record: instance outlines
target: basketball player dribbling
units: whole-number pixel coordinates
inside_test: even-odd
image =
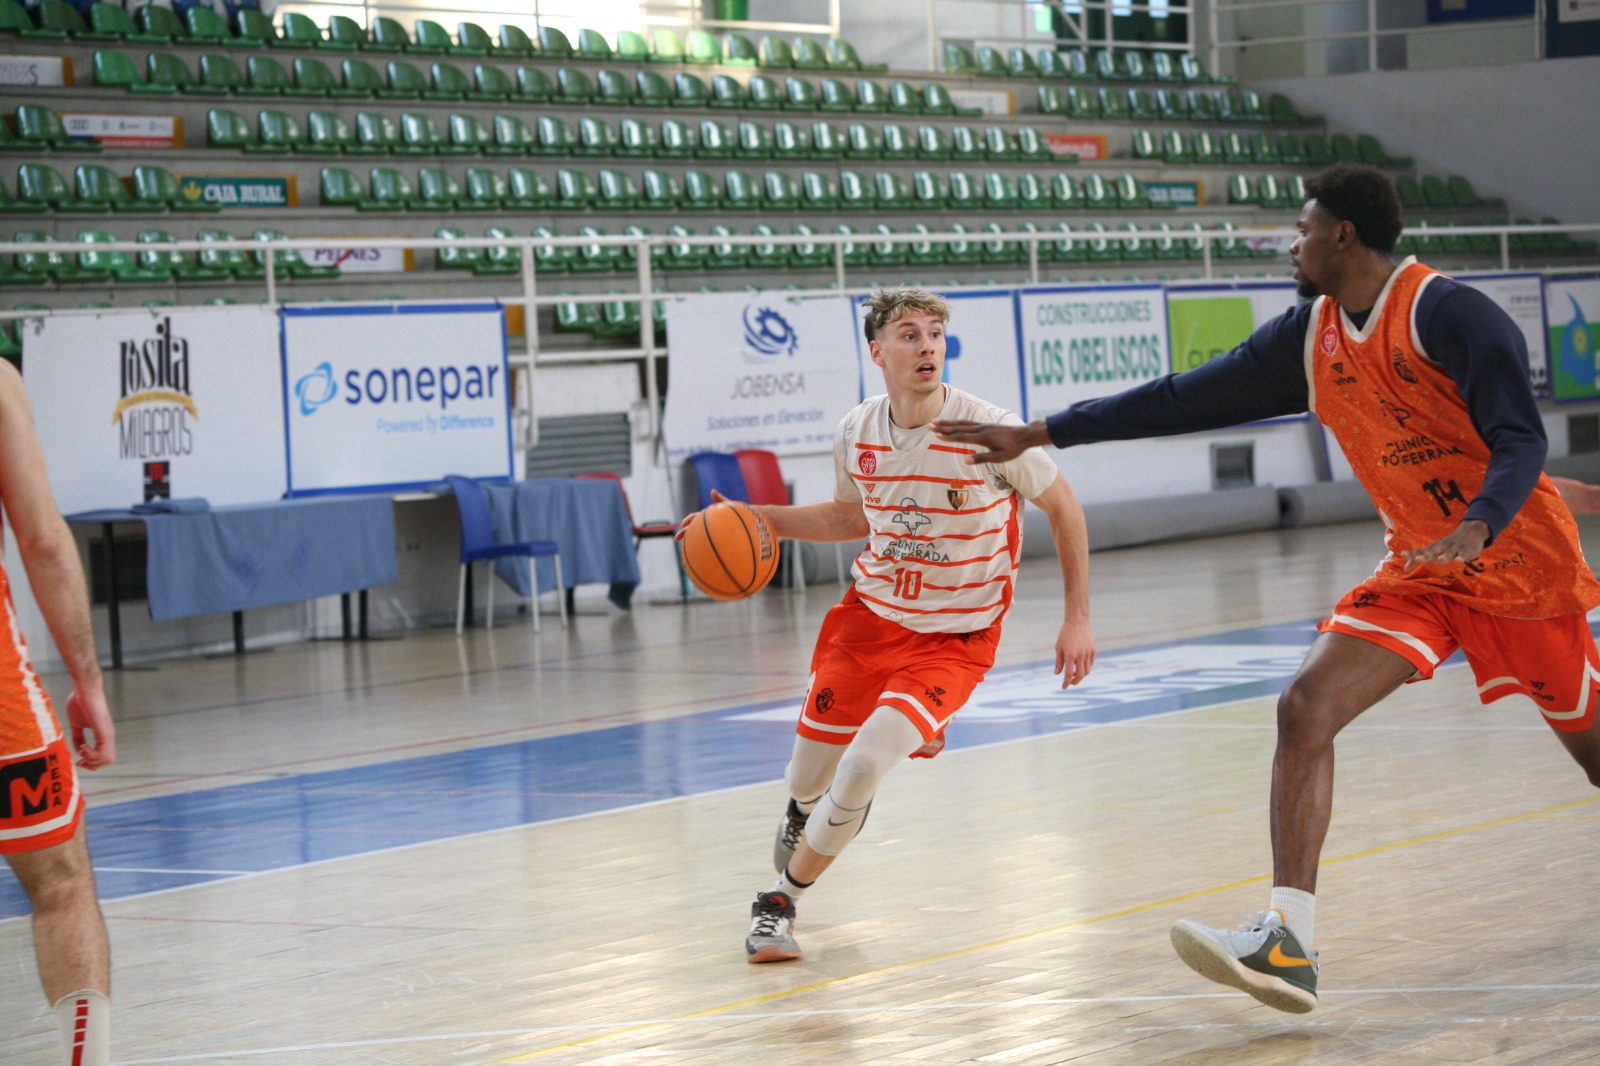
[[[1037,503],[1047,515],[1063,578],[1066,613],[1055,642],[1055,670],[1068,686],[1086,678],[1096,657],[1088,608],[1086,531],[1081,506],[1054,463],[1037,451],[1012,461],[975,468],[967,462],[974,449],[938,443],[929,428],[935,418],[1001,420],[1021,426],[1020,418],[942,382],[949,306],[935,294],[911,288],[882,291],[867,302],[864,329],[872,359],[883,371],[886,394],[867,399],[844,418],[835,437],[835,499],[802,506],[754,506],[778,538],[830,542],[868,539],[853,565],[854,583],[825,619],[817,641],[786,779],[791,795],[777,832],[773,858],[778,879],[753,902],[746,952],[752,964],[791,960],[802,954],[793,934],[797,902],[861,830],[881,780],[906,757],[933,757],[944,745],[943,730],[994,662],[1001,622],[1012,601],[1021,540],[1023,499]]]
[[[35,951],[44,991],[57,1016],[65,1046],[64,1062],[76,1066],[109,1066],[109,948],[82,824],[83,800],[72,762],[91,771],[111,765],[115,758],[114,734],[95,649],[83,569],[70,532],[57,510],[20,376],[11,364],[0,362],[0,504],[43,616],[75,686],[65,705],[71,735],[64,737],[49,699],[29,660],[4,569],[0,566],[0,610],[4,611],[7,639],[0,640],[0,783],[0,849],[32,902]],[[6,997],[5,1010],[14,1010],[19,997]]]
[[[1235,931],[1182,920],[1170,932],[1179,957],[1203,976],[1247,992],[1272,1007],[1303,1014],[1316,1006],[1319,957],[1313,946],[1319,856],[1331,818],[1335,735],[1403,683],[1425,680],[1459,647],[1474,671],[1482,702],[1534,707],[1593,785],[1600,786],[1600,728],[1596,716],[1600,662],[1585,614],[1600,603],[1600,587],[1580,551],[1575,520],[1542,467],[1547,449],[1543,424],[1530,387],[1526,346],[1519,328],[1489,297],[1409,258],[1396,264],[1391,255],[1402,229],[1398,199],[1386,175],[1371,167],[1337,166],[1311,181],[1290,252],[1303,303],[1264,325],[1236,349],[1201,366],[1106,398],[1084,401],[1024,428],[943,420],[935,427],[940,439],[981,449],[974,462],[1000,462],[1041,444],[1067,445],[1183,433],[1312,411],[1337,440],[1384,519],[1388,552],[1372,575],[1340,599],[1278,704],[1270,805],[1274,879],[1266,913]],[[1600,503],[1564,484],[1575,511]]]

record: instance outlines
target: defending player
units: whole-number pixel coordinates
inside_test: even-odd
[[[864,327],[872,359],[883,371],[886,395],[870,398],[844,417],[835,440],[836,487],[833,501],[790,507],[756,507],[779,538],[837,542],[869,538],[853,565],[854,584],[827,616],[819,634],[786,778],[791,794],[775,842],[776,883],[756,896],[746,948],[750,962],[793,960],[802,953],[793,935],[795,904],[860,831],[883,776],[908,756],[932,757],[944,746],[943,730],[993,663],[1002,619],[1011,603],[1021,541],[1023,498],[1039,504],[1048,517],[1063,576],[1066,613],[1054,646],[1064,688],[1088,676],[1095,654],[1088,609],[1086,532],[1081,506],[1055,465],[1042,452],[975,470],[968,462],[973,449],[939,444],[929,428],[935,418],[1021,419],[942,382],[949,310],[945,300],[917,288],[882,291],[868,302]]]
[[[0,641],[0,827],[0,849],[32,902],[35,951],[44,991],[58,1018],[70,1066],[109,1066],[109,948],[82,824],[83,798],[72,766],[75,752],[80,767],[97,771],[115,760],[114,734],[94,645],[88,599],[81,564],[71,534],[55,506],[21,378],[12,365],[0,362],[0,501],[38,604],[75,685],[66,705],[71,740],[63,736],[50,701],[28,659],[4,569],[0,566],[0,595],[8,638]],[[7,997],[6,1004],[14,1009],[18,997]]]
[[[973,461],[1001,461],[1036,445],[1147,437],[1216,428],[1310,410],[1332,432],[1386,521],[1388,552],[1376,572],[1340,600],[1280,701],[1270,807],[1274,879],[1266,915],[1235,932],[1180,921],[1171,934],[1182,960],[1210,979],[1243,989],[1271,1007],[1302,1013],[1315,1007],[1318,966],[1313,944],[1318,861],[1331,815],[1335,735],[1357,716],[1406,682],[1426,679],[1458,647],[1464,651],[1485,702],[1534,705],[1593,784],[1600,785],[1600,728],[1596,724],[1597,652],[1584,614],[1600,602],[1600,588],[1581,555],[1575,521],[1542,468],[1547,443],[1529,383],[1525,342],[1513,322],[1488,297],[1409,258],[1397,264],[1390,257],[1402,227],[1396,195],[1386,176],[1373,168],[1340,166],[1311,181],[1290,254],[1304,303],[1261,327],[1237,349],[1202,366],[1113,396],[1084,402],[1023,428],[940,421],[935,428],[943,439],[984,448]]]

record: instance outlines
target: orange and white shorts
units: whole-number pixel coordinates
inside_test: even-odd
[[[913,723],[926,741],[933,741],[965,702],[993,664],[1000,635],[1000,625],[965,634],[917,632],[882,618],[860,601],[853,588],[825,617],[813,656],[811,677],[796,729],[806,739],[837,745],[847,745],[874,710],[881,706],[894,707]]]
[[[66,842],[77,832],[84,805],[68,740],[62,733],[49,698],[18,645],[0,641],[0,854],[34,851]],[[6,598],[7,619],[16,626]]]
[[[1486,706],[1508,699],[1531,702],[1555,731],[1582,732],[1595,722],[1597,689],[1600,684],[1600,659],[1586,616],[1579,614],[1532,620],[1505,618],[1473,609],[1452,596],[1437,594],[1404,595],[1376,592],[1362,584],[1351,590],[1319,625],[1319,631],[1341,633],[1371,642],[1402,656],[1417,669],[1412,681],[1429,679],[1437,666],[1459,648],[1463,651],[1477,682],[1480,699]]]

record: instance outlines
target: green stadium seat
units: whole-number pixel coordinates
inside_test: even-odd
[[[1222,135],[1222,149],[1224,162],[1230,165],[1242,165],[1255,161],[1249,144],[1241,133],[1230,132]]]
[[[135,11],[135,22],[143,33],[164,37],[178,43],[184,43],[188,37],[187,28],[172,9],[149,4]]]
[[[333,111],[315,110],[308,112],[306,120],[306,141],[293,147],[295,152],[312,155],[335,155],[346,152],[357,154],[362,151],[356,143],[352,129],[342,117]]]
[[[822,266],[832,262],[833,254],[830,247],[814,241],[803,239],[788,246],[787,253],[791,265],[802,268]],[[813,227],[805,223],[795,223],[791,230],[793,236],[801,238],[816,237],[816,231]]]
[[[1151,208],[1152,204],[1141,183],[1130,173],[1125,172],[1116,176],[1111,184],[1111,193],[1119,207],[1125,210],[1129,209],[1140,210]]]
[[[1058,88],[1050,85],[1039,85],[1036,90],[1038,110],[1041,114],[1050,115],[1067,115],[1069,111],[1067,101]]]
[[[640,175],[640,206],[650,210],[664,211],[677,209],[682,201],[681,185],[675,177],[659,169],[647,168]]]
[[[1073,228],[1068,222],[1058,222],[1047,231],[1055,235],[1052,239],[1041,244],[1041,260],[1057,263],[1081,263],[1087,260],[1087,246],[1076,238]]]
[[[619,143],[616,131],[606,120],[590,116],[583,116],[577,123],[575,154],[587,156],[612,156],[618,154]]]
[[[757,74],[750,77],[747,86],[748,100],[747,107],[758,110],[779,110],[784,108],[786,102],[782,86],[769,76]]]
[[[763,174],[762,185],[762,206],[771,210],[793,211],[798,207],[800,195],[791,176],[781,171],[768,171]]]
[[[1448,209],[1456,206],[1454,199],[1449,192],[1448,187],[1443,179],[1436,175],[1427,175],[1422,180],[1422,190],[1424,198],[1430,208]]]
[[[978,71],[976,59],[967,47],[958,43],[946,41],[943,47],[943,69],[948,73],[971,76],[975,76]]]
[[[1099,120],[1102,116],[1101,103],[1098,93],[1079,86],[1070,86],[1066,92],[1067,112],[1073,118],[1083,120]]]
[[[1188,91],[1186,95],[1189,116],[1193,121],[1214,124],[1219,121],[1216,105],[1216,96],[1209,90],[1194,89]]]
[[[1277,158],[1286,165],[1293,166],[1303,165],[1307,162],[1302,144],[1299,136],[1288,131],[1277,135],[1274,141]]]
[[[586,172],[572,168],[559,168],[556,173],[554,208],[565,210],[584,210],[595,204],[598,196],[598,188]]]
[[[537,55],[541,58],[554,61],[563,62],[576,58],[576,53],[569,38],[559,29],[547,26],[540,26],[537,31],[538,51]]]
[[[1182,132],[1168,129],[1160,135],[1158,151],[1161,159],[1170,164],[1186,164],[1195,161],[1190,149],[1190,141],[1185,138]]]
[[[1017,207],[1017,193],[1015,184],[1007,175],[997,172],[989,171],[982,178],[983,206],[990,210],[1011,210]]]
[[[723,199],[722,184],[715,176],[701,170],[686,170],[683,175],[682,196],[682,207],[691,210],[713,210],[722,206]]]
[[[88,15],[89,33],[79,35],[79,40],[108,42],[125,41],[129,43],[170,44],[170,38],[155,34],[145,34],[139,31],[130,13],[119,3],[97,2],[91,5]]]
[[[1338,163],[1351,164],[1360,162],[1359,153],[1352,138],[1348,134],[1338,133],[1328,139],[1334,162]]]
[[[916,142],[903,125],[896,123],[887,123],[881,128],[882,142],[882,158],[889,161],[908,162],[917,159],[917,149]]]
[[[1006,129],[994,126],[984,127],[981,137],[981,144],[984,157],[989,161],[1000,162],[1016,162],[1019,157],[1019,152],[1015,143]]]
[[[85,269],[76,262],[76,258],[62,253],[18,250],[13,255],[14,266],[19,274],[41,280],[46,278],[59,284],[70,284],[103,282],[110,279],[109,272],[103,267],[96,269]],[[54,243],[58,238],[44,231],[26,230],[13,233],[9,239],[16,244]]]
[[[828,131],[822,134],[825,143],[818,149],[814,133],[809,133],[798,125],[787,121],[773,122],[771,136],[774,157],[789,162],[798,162],[812,158],[842,158],[844,150],[843,136],[835,127],[829,126]],[[831,155],[824,155],[819,152],[838,153]]]
[[[516,58],[538,57],[539,51],[535,43],[524,30],[514,24],[501,24],[497,30],[498,46],[498,54]]]
[[[694,65],[718,65],[721,60],[721,45],[715,36],[703,29],[692,29],[687,31],[684,37],[684,62]]]
[[[766,68],[789,69],[794,67],[794,56],[787,42],[777,36],[768,34],[761,37],[758,58],[759,65]]]
[[[733,132],[727,125],[714,119],[704,119],[699,124],[698,146],[695,153],[699,158],[718,160],[731,158],[734,153],[735,144]]]
[[[497,149],[495,154],[510,155],[537,154],[537,142],[534,133],[519,116],[498,113],[493,119],[492,126],[493,139]]]
[[[981,77],[994,78],[1007,78],[1012,76],[1005,59],[996,48],[986,45],[979,45],[976,50],[976,74]]]
[[[273,47],[288,49],[309,49],[324,46],[329,42],[324,36],[323,32],[309,16],[302,13],[286,12],[282,17],[282,28],[276,40],[270,42]],[[348,40],[339,40],[334,43],[341,45],[349,45]],[[345,22],[351,22],[346,17]]]
[[[246,94],[249,87],[245,75],[232,58],[224,55],[207,53],[200,56],[198,64],[198,84],[181,88],[186,91],[207,95],[225,95],[235,93]]]
[[[487,53],[474,50],[469,47],[467,51],[460,51],[461,46],[454,41],[448,31],[438,21],[419,19],[413,22],[413,36],[414,42],[410,50],[419,54],[450,54],[471,57],[481,56]]]
[[[748,120],[740,120],[733,134],[731,150],[734,157],[744,160],[763,160],[772,158],[775,151],[775,140],[772,130],[763,124]],[[704,132],[702,128],[702,142],[704,139]]]
[[[251,95],[269,96],[284,95],[316,95],[295,86],[287,69],[274,57],[253,55],[246,60],[247,86],[244,91]]]
[[[797,37],[792,42],[791,51],[794,67],[801,70],[831,70],[832,65],[822,44],[810,38]]]
[[[912,176],[910,195],[913,206],[917,209],[925,211],[934,211],[942,209],[946,202],[945,188],[936,175],[928,170],[917,170]]]
[[[1153,133],[1147,129],[1137,129],[1132,132],[1130,140],[1132,156],[1137,159],[1152,160],[1164,160],[1160,145]]]
[[[633,104],[635,92],[633,79],[620,71],[604,68],[596,72],[595,102],[605,106],[627,108]]]
[[[1183,92],[1173,89],[1158,89],[1155,94],[1156,104],[1160,118],[1165,121],[1191,121],[1188,98]]]
[[[248,38],[239,38],[221,15],[207,7],[196,6],[190,8],[184,15],[185,23],[190,37],[196,41],[215,45],[226,48],[261,47],[262,42]]]
[[[674,106],[706,108],[711,106],[711,97],[705,82],[698,75],[688,72],[680,72],[675,75],[673,82],[674,92],[670,102]]]
[[[922,94],[907,81],[894,81],[889,84],[887,91],[887,109],[891,114],[910,115],[921,115],[924,111]]]
[[[899,174],[887,171],[878,171],[872,175],[870,191],[879,210],[909,210],[914,206],[909,190]]]
[[[1258,93],[1252,90],[1241,89],[1238,94],[1238,114],[1245,120],[1251,122],[1265,122],[1269,120],[1269,115],[1267,107]]]
[[[1248,117],[1243,112],[1239,100],[1230,92],[1226,90],[1216,90],[1211,95],[1215,108],[1218,121],[1225,123],[1233,123],[1249,121]]]
[[[1057,172],[1050,177],[1050,193],[1053,205],[1058,210],[1084,209],[1087,204],[1072,176],[1063,172]]]
[[[876,113],[888,111],[888,100],[883,86],[872,79],[862,78],[856,80],[855,91],[855,110],[864,113]]]
[[[390,167],[374,167],[369,170],[369,186],[370,198],[355,205],[359,211],[391,211],[413,209],[418,205],[418,195],[409,178],[397,169]]]
[[[431,90],[429,85],[419,68],[408,62],[401,60],[390,60],[385,67],[387,87],[377,93],[378,97],[388,99],[412,99],[422,97]]]
[[[536,146],[532,154],[548,156],[565,156],[574,154],[577,146],[577,138],[565,121],[554,116],[542,115],[535,122]]]
[[[209,147],[237,150],[247,152],[263,152],[253,128],[236,111],[218,108],[209,110],[207,117],[207,142]],[[276,152],[282,149],[272,148],[267,152]]]
[[[975,163],[984,159],[982,145],[969,126],[962,125],[951,128],[949,132],[951,157],[953,161]]]
[[[480,274],[484,261],[484,249],[478,246],[466,245],[452,245],[434,249],[435,257],[435,269],[448,270],[468,270]],[[466,234],[459,228],[447,226],[438,228],[433,236],[438,240],[459,241],[466,239]]]
[[[401,115],[399,126],[401,142],[413,154],[472,154],[477,148],[447,142],[432,115],[418,112],[406,112]]]
[[[1120,258],[1131,262],[1152,260],[1155,256],[1154,244],[1145,238],[1131,235],[1120,238]],[[1128,232],[1136,231],[1142,228],[1140,224],[1129,221],[1116,226],[1117,230]]]
[[[1173,61],[1170,53],[1163,51],[1155,51],[1150,58],[1150,70],[1149,75],[1151,79],[1160,82],[1173,82],[1182,80],[1181,74]]]
[[[340,67],[343,86],[352,96],[382,96],[387,89],[382,76],[370,63],[363,59],[347,58],[341,61]]]
[[[543,70],[535,66],[520,66],[516,72],[516,86],[514,98],[520,102],[531,103],[546,103],[556,94],[554,84]]]
[[[254,41],[259,46],[282,47],[281,37],[273,25],[270,18],[259,10],[251,8],[241,8],[234,15],[234,27],[237,38],[241,41]]]
[[[1399,175],[1394,178],[1394,185],[1396,193],[1402,207],[1413,210],[1421,209],[1428,206],[1420,185],[1416,179],[1409,175]]]
[[[817,111],[820,107],[821,101],[817,87],[814,83],[803,77],[791,75],[785,78],[785,99],[783,105],[785,109],[800,111]]]
[[[639,32],[621,29],[617,34],[614,58],[627,62],[646,62],[650,60],[649,44]]]
[[[658,154],[664,158],[675,158],[679,159],[693,157],[697,148],[697,136],[693,128],[676,119],[663,119],[660,125],[660,136],[658,146]]]
[[[475,115],[457,112],[450,115],[447,121],[449,143],[453,146],[467,149],[471,152],[486,155],[522,154],[522,148],[506,149],[499,145],[489,128]]]
[[[554,102],[576,106],[585,106],[592,102],[595,95],[595,85],[585,72],[577,68],[562,67],[557,69],[555,82],[556,86]]]
[[[200,213],[214,213],[220,210],[220,205],[197,199],[192,200],[184,195],[176,177],[165,168],[156,165],[140,164],[133,168],[133,194],[136,200],[172,211]]]
[[[986,264],[1015,264],[1026,260],[1027,254],[1026,247],[1020,242],[1010,238],[1005,228],[1000,223],[992,221],[982,225],[979,231],[988,237],[979,244],[980,261]]]
[[[1326,138],[1321,133],[1307,133],[1304,139],[1304,146],[1306,161],[1313,166],[1322,167],[1330,165],[1335,161],[1332,150]]]
[[[624,211],[632,210],[639,205],[640,195],[638,185],[627,172],[614,168],[600,168],[596,176],[596,208]]]
[[[554,198],[553,189],[543,175],[527,167],[510,167],[506,173],[508,191],[507,207],[542,210],[548,208]]]
[[[363,47],[369,51],[391,53],[415,51],[414,46],[410,36],[401,24],[393,18],[380,16],[371,18],[369,37]]]
[[[471,97],[475,91],[472,83],[461,69],[452,64],[440,61],[430,64],[430,87],[422,93],[422,98],[429,100],[458,100]]]
[[[199,87],[194,75],[183,60],[175,54],[166,52],[154,52],[147,55],[146,68],[146,78],[149,84],[168,87],[172,90],[183,92],[196,91]],[[216,92],[211,89],[201,89],[206,92]]]
[[[157,246],[175,243],[176,239],[173,235],[164,231],[149,229],[139,231],[135,239],[139,243],[153,246],[146,250],[142,250],[136,255],[139,268],[175,277],[181,282],[227,280],[230,275],[226,272],[202,266],[191,254]]]
[[[1160,109],[1151,91],[1142,87],[1132,87],[1126,91],[1127,113],[1126,117],[1134,121],[1153,121],[1160,117]]]
[[[660,28],[651,32],[650,38],[651,46],[649,61],[657,63],[682,64],[686,61],[684,42],[675,30]]]
[[[832,178],[818,171],[805,171],[801,176],[801,194],[800,207],[804,210],[837,210],[840,204],[838,189]]]
[[[1051,206],[1051,194],[1047,184],[1036,174],[1024,172],[1016,177],[1016,191],[1018,208],[1028,210],[1048,210]]]
[[[714,108],[729,109],[739,109],[748,106],[748,97],[745,87],[742,83],[726,74],[714,74],[711,80],[707,105]]]
[[[16,131],[14,135],[1,119],[0,127],[5,127],[5,136],[11,138],[8,144],[0,140],[0,146],[15,150],[39,150],[48,149],[73,152],[99,152],[104,147],[96,140],[74,138],[68,133],[56,111],[48,107],[35,104],[18,104],[15,114]]]
[[[88,204],[75,194],[63,176],[50,165],[42,163],[24,163],[17,168],[17,194],[20,202],[52,210],[85,211],[107,211],[109,206]]]
[[[356,88],[347,87],[339,82],[325,63],[319,58],[300,56],[293,59],[293,72],[295,85],[299,92],[293,95],[323,95],[336,98],[353,98],[367,96],[366,92]]]
[[[877,160],[883,158],[884,148],[880,131],[875,127],[865,123],[855,122],[849,124],[846,130],[844,157],[857,160]]]
[[[658,149],[658,139],[654,126],[637,118],[630,116],[619,120],[617,154],[621,156],[635,158],[646,158],[656,156]]]
[[[723,208],[727,210],[759,210],[762,203],[762,187],[750,174],[742,170],[731,168],[723,171]]]
[[[1249,149],[1251,157],[1257,164],[1268,165],[1277,165],[1284,162],[1279,152],[1278,141],[1269,134],[1263,131],[1258,131],[1250,136]]]
[[[975,187],[970,176],[965,171],[951,171],[946,176],[945,192],[947,206],[953,210],[972,211],[982,207],[982,198],[979,187]]]
[[[1053,47],[1046,47],[1038,50],[1036,60],[1037,76],[1052,80],[1068,80],[1072,75],[1065,59],[1064,54]]]
[[[1247,175],[1240,173],[1235,173],[1228,176],[1226,186],[1227,202],[1231,204],[1258,205],[1258,194]]]
[[[202,249],[198,253],[201,264],[216,270],[224,270],[237,280],[258,280],[264,278],[265,270],[252,253],[239,249]],[[215,229],[205,229],[198,232],[195,239],[204,242],[221,242],[236,240],[233,234]]]
[[[1013,47],[1008,50],[1005,64],[1007,77],[1026,79],[1034,79],[1044,76],[1038,65],[1025,47]]]
[[[414,154],[425,150],[402,143],[398,125],[385,113],[373,111],[364,111],[356,113],[354,130],[356,144],[359,150],[351,153],[368,155],[387,154]]]
[[[458,180],[442,166],[423,166],[418,169],[416,201],[411,205],[413,210],[429,212],[444,211],[457,211],[463,208],[464,193]]]
[[[937,115],[970,115],[975,116],[981,114],[981,109],[973,108],[957,108],[947,89],[942,83],[930,82],[924,85],[922,91],[922,113]]]
[[[467,166],[466,178],[462,183],[462,210],[473,211],[497,211],[504,207],[509,193],[505,178],[491,166]]]
[[[129,193],[121,178],[108,168],[100,165],[88,164],[76,167],[74,176],[78,199],[88,207],[79,209],[96,211],[113,210],[120,212],[136,212],[157,210],[149,205],[138,203]]]
[[[887,64],[866,64],[861,61],[855,49],[851,43],[841,38],[833,38],[828,45],[828,55],[830,66],[836,69],[856,70],[866,72],[883,72],[888,70]]]
[[[592,29],[584,28],[579,30],[575,47],[575,52],[578,58],[594,61],[607,62],[614,58],[613,48],[600,32]]]
[[[1452,175],[1446,180],[1447,190],[1454,204],[1460,207],[1482,207],[1500,209],[1505,207],[1504,199],[1496,197],[1484,197],[1479,194],[1466,177],[1458,175]]]

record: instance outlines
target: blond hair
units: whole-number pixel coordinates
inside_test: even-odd
[[[895,321],[910,314],[932,314],[937,316],[941,322],[948,322],[951,311],[946,300],[936,294],[920,288],[901,287],[881,290],[868,299],[865,305],[864,329],[865,337],[869,342],[873,341],[880,330]]]

